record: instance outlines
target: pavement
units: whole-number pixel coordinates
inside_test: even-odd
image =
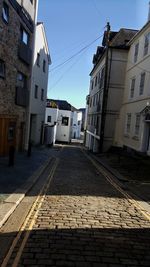
[[[52,158],[56,156],[58,151],[60,150],[61,146],[57,145],[52,148],[47,147],[43,146],[34,148],[32,148],[32,152],[30,157],[28,157],[26,152],[20,153],[15,154],[14,166],[8,167],[8,157],[1,157],[0,160],[0,228],[16,208],[27,193],[36,182],[40,175],[49,163]]]
[[[63,150],[59,153],[57,166],[47,186],[46,194],[40,198],[33,212],[26,222],[25,230],[20,233],[20,239],[18,243],[14,248],[12,255],[9,259],[8,266],[18,266],[22,267],[45,266],[99,267],[144,267],[149,266],[150,260],[150,220],[144,214],[139,207],[135,206],[134,199],[127,199],[124,194],[113,185],[101,171],[101,167],[95,165],[79,146],[71,145],[73,146],[65,146]],[[6,237],[11,234],[17,235],[14,233],[10,233],[2,232],[2,236]]]
[[[150,158],[142,159],[137,159],[133,158],[129,155],[127,156],[123,156],[120,158],[118,158],[118,155],[114,153],[104,154],[95,154],[95,155],[90,153],[94,158],[97,161],[113,175],[117,180],[121,182],[124,188],[124,190],[127,190],[134,194],[138,197],[145,201],[150,205]]]

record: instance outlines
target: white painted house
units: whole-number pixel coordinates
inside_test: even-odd
[[[114,32],[110,31],[109,37],[108,60],[108,67],[107,78],[106,75],[106,31],[104,34],[102,46],[97,47],[96,53],[93,57],[93,68],[90,74],[91,78],[90,83],[89,94],[87,97],[87,109],[86,136],[86,140],[85,144],[88,149],[94,152],[107,151],[113,144],[116,125],[117,119],[119,115],[122,104],[123,98],[124,88],[125,74],[127,63],[128,52],[129,48],[127,43],[135,34],[137,32],[131,29],[127,29],[121,28],[118,32]]]
[[[71,119],[72,115],[71,106],[67,101],[61,100],[57,100],[47,99],[46,113],[45,118],[45,125],[49,126],[54,128],[54,130],[50,129],[52,130],[49,129],[49,141],[47,141],[53,143],[51,142],[55,143],[55,141],[62,142],[68,142],[68,144],[71,140]],[[46,131],[48,130],[47,128]],[[53,138],[52,136],[53,134]]]
[[[71,138],[74,139],[80,139],[81,128],[82,124],[82,112],[78,110],[74,109],[72,111],[71,129]]]
[[[115,132],[114,145],[129,148],[137,151],[146,153],[146,154],[150,155],[150,19],[137,34],[133,38],[129,43],[130,47],[128,58],[127,70],[126,71],[125,88],[123,102],[120,115],[117,124]]]
[[[45,118],[46,103],[47,95],[48,73],[49,75],[49,65],[51,62],[49,50],[45,31],[44,26],[42,22],[38,22],[36,26],[35,40],[34,55],[34,60],[32,72],[32,80],[30,96],[29,111],[29,121],[30,127],[28,130],[28,137],[27,139],[33,143],[35,145],[41,144],[43,141],[43,129]]]

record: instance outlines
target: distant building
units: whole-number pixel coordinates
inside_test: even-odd
[[[86,113],[85,115],[86,111],[86,108],[80,108],[79,111],[82,112],[82,118],[81,131],[84,131],[85,127],[85,119]]]
[[[6,0],[4,1],[0,1],[0,62],[0,155],[8,155],[10,147],[11,146],[20,151],[25,148],[25,135],[27,128],[27,111],[29,104],[29,96],[31,84],[31,74],[33,54],[34,38],[38,0],[29,1],[31,0],[22,1],[20,0]]]
[[[128,56],[128,62],[126,71],[125,88],[121,110],[120,115],[117,120],[117,123],[115,132],[114,145],[124,147],[135,150],[140,152],[144,152],[150,156],[150,82],[149,84],[150,78],[150,19],[135,36],[132,38],[128,44],[130,48]]]
[[[55,141],[62,142],[71,142],[72,137],[73,138],[80,138],[81,127],[82,119],[82,113],[74,107],[70,105],[67,101],[63,100],[59,100],[47,99],[47,103],[45,121],[45,138],[46,142],[55,143]]]
[[[29,120],[28,127],[29,125],[26,140],[27,144],[25,145],[28,146],[29,139],[34,145],[42,144],[43,140],[43,136],[44,132],[43,130],[45,118],[46,105],[47,93],[48,75],[49,73],[49,65],[51,62],[49,50],[46,35],[44,26],[42,22],[38,22],[36,26],[35,41],[34,53],[34,57],[32,73],[32,78],[30,98],[28,117]]]
[[[74,139],[80,139],[81,130],[82,122],[82,112],[79,110],[73,107],[71,108],[72,112],[71,125],[71,138]]]
[[[53,125],[54,129],[55,130],[51,129],[51,134],[55,133],[54,134],[54,137],[52,138],[53,142],[57,141],[62,142],[70,142],[71,140],[71,116],[72,112],[71,110],[71,106],[67,101],[63,100],[59,100],[47,99],[46,113],[45,120],[45,124],[52,127]],[[48,127],[46,130],[48,131]],[[50,139],[51,141],[51,136]]]
[[[119,116],[120,110],[122,105],[124,89],[125,75],[129,47],[127,43],[133,38],[137,31],[129,29],[121,29],[117,32],[110,32],[109,38],[108,59],[108,74],[107,78],[105,74],[106,68],[106,31],[104,34],[102,45],[98,47],[96,53],[93,57],[93,68],[90,74],[91,78],[90,83],[89,95],[87,97],[87,111],[86,134],[86,140],[85,144],[88,149],[94,152],[99,152],[100,146],[100,142],[103,135],[103,143],[102,150],[107,151],[112,145],[114,141],[115,130],[116,126],[116,122]],[[104,108],[104,114],[102,111]]]

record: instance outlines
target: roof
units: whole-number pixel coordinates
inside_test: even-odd
[[[67,110],[71,111],[71,105],[65,100],[61,100],[47,99],[47,105],[45,105],[49,108],[57,108],[61,110]]]
[[[137,32],[130,41],[129,44],[130,46],[134,41],[140,34],[146,30],[147,30],[147,29],[150,25],[150,21],[149,21],[138,31]]]
[[[48,43],[46,35],[46,31],[44,25],[44,23],[42,22],[37,22],[37,26],[36,24],[37,28],[39,26],[41,26],[43,37],[46,50],[48,59],[49,66],[51,63],[51,59],[49,50]]]
[[[127,50],[125,49],[129,49],[129,42],[138,31],[133,29],[130,29],[122,28],[117,32],[110,32],[110,35],[109,48],[122,49]],[[93,62],[94,66],[90,74],[90,76],[95,69],[100,60],[105,53],[106,49],[106,30],[104,33],[102,44],[104,46],[101,46],[97,47],[96,55],[95,53],[93,57]]]

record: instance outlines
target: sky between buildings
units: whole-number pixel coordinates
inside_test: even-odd
[[[38,20],[44,22],[52,63],[49,69],[48,98],[66,100],[71,104],[77,108],[85,107],[85,100],[89,90],[89,83],[90,79],[89,74],[92,68],[92,58],[98,45],[101,45],[102,37],[96,41],[89,47],[78,54],[80,50],[91,43],[103,34],[107,21],[109,21],[111,26],[111,31],[116,31],[122,28],[140,29],[146,23],[148,14],[148,0],[39,0]],[[64,62],[75,54],[78,56],[75,56],[65,64],[64,64],[59,67],[56,66]]]

